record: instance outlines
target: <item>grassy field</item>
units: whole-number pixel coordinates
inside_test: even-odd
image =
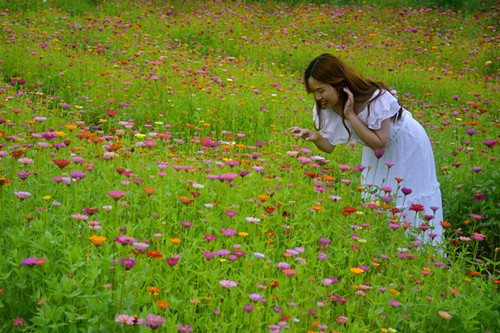
[[[498,290],[499,210],[498,126],[499,96],[498,2],[329,1],[325,3],[296,1],[10,1],[0,4],[0,226],[0,330],[8,332],[142,332],[148,330],[194,332],[495,332],[500,330]],[[312,59],[323,52],[334,53],[371,79],[379,80],[396,89],[404,105],[425,128],[432,142],[443,200],[445,245],[437,247],[419,236],[420,226],[409,226],[391,203],[362,201],[360,180],[361,146],[352,144],[327,155],[288,133],[291,126],[312,127],[312,100],[303,87],[303,72]]]

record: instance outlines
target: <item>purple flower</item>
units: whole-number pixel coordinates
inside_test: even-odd
[[[218,283],[225,288],[229,289],[237,286],[237,283],[233,281],[227,280],[222,280]]]
[[[165,323],[165,319],[163,317],[159,316],[151,315],[147,315],[146,320],[141,320],[140,319],[139,324],[143,324],[148,327],[152,329],[156,329],[160,327]]]
[[[401,305],[401,303],[397,301],[393,300],[390,300],[388,301],[391,306],[395,308]]]
[[[247,305],[243,306],[243,308],[246,312],[250,312],[254,310],[254,306],[252,305]]]
[[[318,240],[321,244],[325,245],[330,243],[332,241],[329,239],[325,238],[321,238]]]
[[[21,200],[23,200],[32,196],[31,195],[29,192],[14,192],[15,195]]]
[[[82,179],[86,177],[87,175],[85,173],[81,172],[72,172],[71,175],[72,178],[78,179]]]
[[[34,172],[28,171],[30,172],[21,172],[17,173],[17,176],[22,180],[26,180],[24,179],[28,178],[29,175],[33,173]]]
[[[177,329],[181,332],[189,332],[193,331],[193,328],[192,328],[187,325],[184,326],[180,324],[178,326],[177,324]]]
[[[21,262],[22,265],[25,265],[31,267],[35,265],[41,266],[48,260],[44,258],[37,258],[31,257],[29,258],[23,259]]]
[[[123,268],[127,269],[125,270],[129,270],[136,264],[136,260],[132,258],[122,258],[121,257],[120,262]]]
[[[211,252],[205,251],[203,253],[204,257],[208,260],[213,259],[211,258],[215,257],[215,254]]]

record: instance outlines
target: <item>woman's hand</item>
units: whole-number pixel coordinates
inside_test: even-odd
[[[314,131],[307,129],[303,129],[299,127],[295,126],[290,128],[291,133],[296,134],[305,141],[309,141],[314,143],[317,148],[325,152],[330,153],[334,150],[335,146],[330,143],[329,140],[323,137],[318,133]]]
[[[311,141],[316,142],[321,138],[320,134],[314,131],[307,129],[303,129],[296,126],[295,126],[291,128],[290,127],[290,131],[295,134],[296,134],[301,138],[306,141]]]
[[[347,86],[343,88],[343,90],[347,95],[347,99],[345,103],[343,112],[345,118],[348,118],[354,114],[354,98],[352,93],[348,87]]]

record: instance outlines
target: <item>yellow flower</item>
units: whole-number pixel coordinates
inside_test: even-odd
[[[105,119],[99,119],[99,121],[103,123],[108,121]]]
[[[354,274],[359,274],[364,272],[364,270],[360,268],[354,267],[356,268],[350,268],[351,272],[356,273]]]
[[[93,244],[96,247],[98,247],[102,245],[107,238],[106,237],[93,235],[94,236],[90,236],[89,239]]]
[[[54,131],[55,134],[57,134],[57,136],[62,137],[62,136],[66,136],[67,134],[65,132],[59,131]]]
[[[42,197],[44,200],[48,200],[52,198],[51,196],[47,195]]]
[[[144,134],[138,133],[137,132],[134,136],[140,139],[144,138],[146,135]]]
[[[239,232],[238,235],[242,236],[240,237],[244,237],[248,236],[248,233],[244,232]]]

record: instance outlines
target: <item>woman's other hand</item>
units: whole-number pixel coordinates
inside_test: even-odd
[[[321,137],[319,133],[316,132],[309,129],[303,129],[299,127],[295,126],[291,128],[290,127],[290,131],[306,141],[310,141],[315,142]]]

